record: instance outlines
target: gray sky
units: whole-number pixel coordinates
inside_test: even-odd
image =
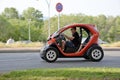
[[[57,2],[61,2],[63,4],[64,8],[62,12],[61,13],[65,14],[69,14],[73,13],[74,14],[79,13],[83,13],[87,15],[91,15],[96,16],[96,15],[103,14],[107,16],[110,15],[115,16],[119,15],[120,17],[120,0],[51,0],[51,10],[51,16],[57,15],[58,14],[55,8]],[[3,8],[10,7],[14,7],[20,12],[18,13],[22,13],[23,10],[28,8],[29,7],[33,7],[41,11],[43,11],[41,12],[45,15],[43,16],[47,16],[47,5],[45,0],[38,0],[40,1],[36,0],[0,0],[0,13],[5,9]],[[49,1],[50,1],[50,0],[47,0]]]

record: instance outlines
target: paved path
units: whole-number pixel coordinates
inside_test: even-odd
[[[38,52],[24,53],[25,54],[21,53],[0,53],[0,73],[7,72],[15,70],[33,69],[34,68],[64,68],[79,67],[120,67],[120,51],[105,51],[105,55],[104,59],[100,62],[94,62],[88,61],[83,58],[66,58],[68,59],[63,58],[59,59],[54,63],[48,63],[44,61],[39,57],[39,53]]]

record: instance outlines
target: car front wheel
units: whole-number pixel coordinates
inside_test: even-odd
[[[51,48],[53,47],[49,48],[46,52],[44,56],[44,60],[51,63],[51,62],[55,62],[57,60],[58,56],[58,52],[56,48]]]

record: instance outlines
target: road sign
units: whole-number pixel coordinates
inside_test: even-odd
[[[63,9],[63,5],[61,3],[57,3],[56,6],[57,13],[58,11],[60,13]]]

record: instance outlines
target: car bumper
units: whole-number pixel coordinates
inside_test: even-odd
[[[49,47],[49,45],[45,45],[45,46],[41,48],[40,53],[40,57],[43,57]]]

